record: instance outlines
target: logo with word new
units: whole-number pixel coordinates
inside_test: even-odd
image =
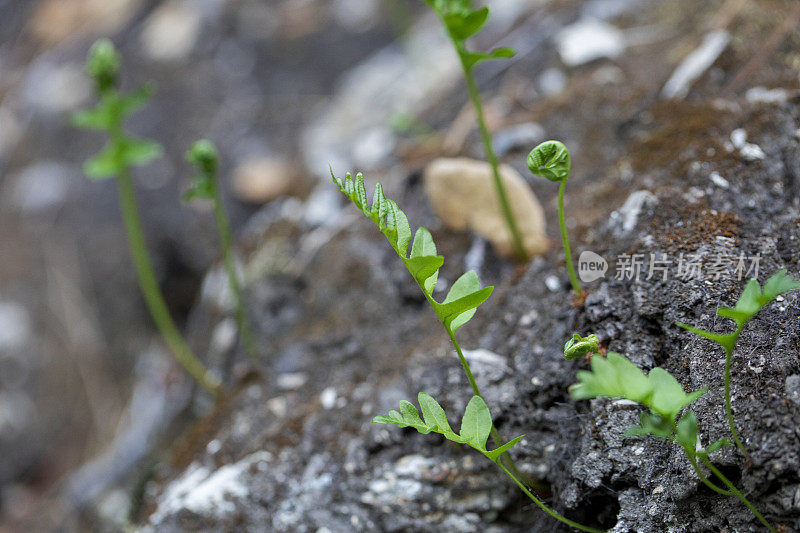
[[[581,281],[588,283],[605,277],[608,267],[608,262],[601,256],[591,251],[585,251],[580,254],[578,262],[578,274]]]

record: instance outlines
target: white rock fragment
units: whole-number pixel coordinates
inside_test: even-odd
[[[559,54],[564,64],[571,67],[582,65],[600,58],[616,58],[625,50],[625,41],[622,32],[615,27],[605,22],[591,18],[581,20],[562,29],[555,37]]]
[[[91,84],[80,64],[54,64],[48,61],[41,60],[35,62],[26,75],[23,95],[25,102],[38,111],[49,113],[59,113],[76,109],[89,99],[91,95]]]
[[[236,506],[234,500],[246,498],[250,493],[242,478],[258,462],[271,460],[271,454],[262,451],[250,455],[236,463],[224,466],[213,472],[197,463],[191,464],[182,475],[168,485],[164,493],[159,499],[157,508],[150,518],[150,524],[157,525],[166,518],[183,510],[187,510],[199,515],[220,518],[235,512]]]
[[[457,231],[471,230],[490,241],[499,254],[508,257],[512,255],[511,238],[501,211],[490,165],[485,162],[462,158],[439,158],[430,163],[424,171],[424,184],[426,193],[434,211],[446,226]],[[542,208],[529,186],[518,172],[508,165],[501,165],[500,172],[527,254],[536,255],[544,253],[549,246],[545,233],[545,220]]]
[[[737,128],[731,132],[730,137],[731,142],[736,149],[740,149],[746,144],[747,136],[747,132],[741,128]]]
[[[763,160],[766,156],[766,155],[759,145],[750,143],[746,143],[739,151],[741,156],[746,160],[749,161]]]
[[[725,30],[715,30],[706,35],[701,45],[686,57],[673,72],[661,91],[661,97],[666,99],[673,98],[682,98],[687,95],[692,84],[714,63],[730,42],[730,36]]]
[[[202,26],[202,15],[200,10],[185,1],[172,0],[160,5],[146,20],[140,37],[141,45],[147,56],[156,61],[167,62],[185,59],[194,48]]]
[[[297,390],[307,383],[308,379],[307,374],[298,372],[299,373],[288,373],[280,374],[277,379],[277,385],[280,390]]]
[[[14,302],[6,302],[0,301],[0,351],[23,348],[32,334],[32,326],[30,316],[26,308],[21,305]]]
[[[509,127],[496,133],[494,136],[493,145],[496,153],[501,156],[512,150],[520,148],[526,148],[526,152],[532,147],[545,140],[546,136],[546,132],[542,126],[535,122],[528,122]]]
[[[750,89],[745,93],[745,98],[749,103],[774,104],[778,104],[786,102],[789,98],[789,94],[787,90],[782,88],[768,89],[762,86],[758,86]]]
[[[635,228],[639,215],[644,207],[658,202],[657,197],[650,192],[645,190],[633,192],[619,209],[611,213],[609,218],[609,222],[614,228],[614,233],[618,236],[623,236],[628,234]]]
[[[560,69],[554,68],[548,68],[539,76],[538,81],[539,89],[543,94],[545,96],[553,96],[561,93],[567,85],[567,77]]]
[[[717,172],[713,171],[709,176],[710,179],[714,184],[723,189],[729,189],[730,185],[728,181]]]
[[[486,349],[477,349],[473,350],[463,350],[464,356],[472,363],[481,363],[495,367],[507,368],[506,358],[496,353]]]
[[[557,276],[553,275],[550,275],[545,278],[545,284],[548,289],[552,292],[556,292],[560,290],[561,286],[561,282]]]
[[[331,387],[328,387],[321,392],[320,396],[320,400],[321,404],[324,409],[329,410],[335,407],[337,398],[337,393],[335,389]]]
[[[46,161],[31,164],[12,177],[10,199],[13,206],[25,213],[39,213],[55,208],[63,204],[68,195],[70,183],[76,179],[75,173],[66,165],[51,161]]]

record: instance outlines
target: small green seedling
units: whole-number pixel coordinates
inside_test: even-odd
[[[370,206],[362,174],[358,173],[354,180],[348,172],[343,180],[335,176],[331,170],[331,177],[336,185],[363,214],[378,226],[417,283],[447,332],[474,393],[463,418],[460,436],[454,433],[447,422],[443,409],[428,394],[420,393],[419,398],[424,420],[420,419],[417,409],[409,402],[401,402],[399,411],[376,417],[373,422],[397,424],[401,427],[413,427],[422,433],[436,432],[455,442],[468,444],[496,463],[538,506],[556,519],[580,530],[597,533],[603,531],[578,524],[560,515],[548,507],[531,492],[520,479],[520,474],[506,451],[521,439],[521,436],[503,445],[468,363],[455,336],[456,331],[473,317],[477,308],[491,296],[493,287],[481,288],[477,274],[471,270],[455,281],[444,300],[439,302],[432,296],[445,258],[437,254],[436,246],[429,231],[421,227],[417,229],[412,244],[410,226],[406,216],[394,201],[385,197],[380,182],[376,186]],[[486,443],[490,434],[497,449],[490,451],[486,450]]]
[[[749,459],[749,455],[738,436],[733,417],[731,402],[730,379],[733,354],[735,346],[742,331],[747,322],[772,301],[780,295],[800,288],[800,282],[794,280],[788,276],[786,270],[782,269],[769,278],[762,289],[756,279],[750,279],[734,308],[722,307],[718,308],[716,312],[718,316],[731,319],[736,323],[736,330],[727,334],[719,334],[691,326],[677,321],[677,325],[700,336],[711,340],[717,343],[725,350],[726,358],[724,380],[724,388],[726,412],[731,433],[734,441],[739,450]]]
[[[591,371],[578,371],[578,384],[569,387],[574,401],[602,397],[628,399],[649,408],[650,412],[641,412],[640,425],[632,427],[626,432],[625,436],[642,436],[651,435],[671,441],[682,447],[699,478],[706,486],[721,494],[735,496],[741,500],[761,523],[771,531],[775,530],[740,491],[710,462],[709,454],[731,443],[725,439],[720,439],[704,449],[699,448],[698,423],[695,414],[689,409],[678,419],[681,411],[707,392],[707,387],[687,394],[677,380],[667,371],[658,367],[653,369],[646,375],[631,361],[619,353],[609,352],[606,357],[594,356],[591,362]],[[728,489],[719,488],[705,476],[698,465],[698,458]]]
[[[205,199],[212,202],[226,271],[235,309],[236,318],[242,340],[247,354],[255,362],[258,358],[258,354],[244,306],[242,293],[233,251],[233,242],[230,222],[223,202],[218,180],[219,155],[214,145],[209,140],[201,140],[194,143],[186,155],[186,159],[197,168],[197,173],[194,178],[191,188],[184,194],[184,200]]]
[[[578,334],[573,334],[573,338],[566,342],[564,348],[564,357],[568,360],[575,359],[596,353],[599,353],[600,349],[598,337],[592,333],[586,337],[582,337]]]
[[[511,239],[512,249],[518,261],[525,262],[529,259],[499,170],[499,160],[494,150],[492,136],[486,124],[482,102],[473,71],[475,66],[486,60],[511,58],[516,53],[513,49],[505,47],[497,48],[487,53],[468,50],[466,44],[467,39],[479,33],[488,20],[489,8],[485,7],[473,10],[471,0],[422,0],[434,10],[441,20],[451,41],[459,57],[471,101],[476,112],[480,132],[488,160],[492,169],[493,178],[500,205]]]
[[[579,299],[584,295],[574,268],[565,219],[564,208],[564,199],[565,189],[571,166],[571,158],[565,145],[558,141],[551,140],[541,143],[530,152],[527,158],[528,169],[535,175],[544,177],[552,182],[560,183],[558,195],[558,210],[559,222],[566,263],[571,284],[575,294]]]
[[[84,172],[90,179],[97,180],[116,177],[120,203],[130,249],[144,298],[151,314],[166,343],[178,361],[194,379],[211,392],[219,388],[219,379],[208,371],[191,350],[172,319],[158,284],[148,253],[138,209],[131,171],[132,166],[144,165],[162,153],[160,145],[152,141],[136,138],[125,133],[123,128],[125,120],[133,113],[145,105],[153,92],[152,86],[148,85],[130,94],[123,94],[118,89],[118,80],[121,63],[120,57],[110,40],[101,40],[92,45],[85,68],[93,81],[100,103],[92,109],[78,112],[72,118],[73,124],[79,128],[102,131],[110,138],[105,146],[99,153],[84,164]]]

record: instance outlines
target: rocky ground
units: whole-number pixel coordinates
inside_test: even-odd
[[[133,524],[147,531],[561,531],[482,456],[433,436],[368,423],[422,389],[440,401],[456,421],[472,393],[444,332],[385,239],[337,195],[325,175],[329,161],[340,174],[349,168],[363,168],[369,182],[382,181],[414,225],[431,230],[446,260],[441,276],[444,287],[469,267],[496,287],[494,295],[459,334],[500,433],[525,438],[511,453],[522,471],[545,484],[547,502],[574,520],[613,531],[759,531],[758,521],[737,500],[720,496],[698,482],[681,451],[655,439],[623,439],[622,432],[637,420],[638,408],[619,401],[571,402],[567,389],[585,360],[564,361],[561,347],[573,332],[597,334],[606,348],[626,354],[645,370],[661,365],[690,390],[710,387],[695,406],[704,445],[728,434],[722,399],[723,351],[673,325],[679,320],[719,331],[731,326],[713,314],[718,305],[732,305],[745,282],[730,268],[714,279],[708,275],[718,258],[760,257],[758,277],[763,280],[778,268],[800,271],[800,42],[792,31],[800,12],[790,1],[698,3],[680,1],[629,4],[610,0],[588,2],[497,2],[494,24],[482,44],[513,45],[521,51],[512,63],[488,65],[478,73],[487,97],[487,112],[503,159],[525,175],[524,157],[544,137],[564,140],[575,162],[566,202],[575,255],[590,249],[610,261],[605,278],[589,284],[585,304],[574,306],[563,264],[563,254],[555,243],[549,253],[520,268],[499,257],[483,239],[447,230],[429,208],[420,170],[437,155],[482,156],[452,57],[432,20],[407,11],[405,40],[392,43],[381,15],[359,51],[317,84],[321,92],[339,78],[331,96],[305,114],[271,130],[274,115],[258,115],[231,95],[248,84],[225,86],[232,106],[212,120],[207,108],[190,122],[174,122],[177,158],[182,140],[210,132],[234,161],[230,176],[272,175],[263,164],[303,165],[309,177],[295,197],[282,196],[255,212],[239,203],[236,211],[250,309],[262,357],[253,373],[238,346],[221,271],[210,264],[214,245],[203,245],[208,227],[183,219],[149,228],[184,247],[196,248],[185,329],[205,358],[234,391],[215,404],[201,394],[190,395],[179,379],[165,387],[159,356],[140,374],[157,376],[126,385],[132,392],[123,427],[142,427],[149,447],[133,456],[124,437],[102,439],[87,451],[85,442],[64,441],[77,450],[61,469],[43,467],[42,450],[25,449],[29,468],[44,478],[37,487],[15,461],[3,461],[3,527],[112,530]],[[715,453],[715,462],[771,521],[791,531],[800,529],[800,295],[790,293],[754,318],[740,338],[733,367],[733,408],[751,462],[746,464],[731,448]],[[204,28],[237,36],[191,47],[196,56],[235,54],[257,2],[236,7],[201,1]],[[45,215],[5,215],[32,236],[50,233],[63,220]],[[21,295],[36,279],[18,274],[3,298],[17,303],[11,316],[39,316]],[[188,67],[165,90],[209,98],[200,83],[202,66]],[[151,6],[127,23],[133,67],[137,68],[135,38],[159,12]],[[551,182],[532,177],[528,182],[554,222],[556,190]],[[259,131],[272,131],[274,153],[294,153],[289,164],[269,152],[249,158],[244,147],[260,145]],[[298,17],[298,35],[311,36],[309,48],[332,46],[323,25],[302,33],[310,17]],[[175,177],[151,191],[153,216],[168,211],[157,202],[183,183]],[[676,275],[679,258],[699,260],[706,272],[696,280]],[[642,255],[642,274],[635,280],[618,274],[624,257]],[[17,145],[4,167],[40,159],[35,149]],[[112,197],[103,213],[62,206],[65,217],[114,217]],[[672,261],[666,278],[649,274],[654,255]],[[331,2],[342,28],[357,2]],[[31,349],[29,338],[1,351],[19,359]],[[143,316],[136,302],[110,305],[115,313]],[[71,139],[69,154],[76,162],[89,141]],[[72,470],[92,455],[94,460],[54,485],[55,472]],[[1,185],[25,183],[25,173],[9,173]],[[284,42],[287,25],[277,27],[270,43]],[[62,313],[74,312],[75,298],[61,298]],[[252,65],[248,80],[273,79]],[[55,420],[61,411],[29,401]],[[181,117],[197,102],[189,99],[175,109]],[[123,251],[104,253],[122,269]],[[132,275],[115,286],[132,293]],[[28,145],[47,127],[28,129]],[[74,286],[49,270],[41,277]],[[44,435],[42,428],[21,425],[29,435]],[[552,222],[546,232],[556,243],[559,229]],[[108,243],[120,240],[116,221]]]

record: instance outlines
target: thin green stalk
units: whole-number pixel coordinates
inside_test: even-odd
[[[731,389],[730,385],[733,350],[726,349],[726,359],[724,377],[724,389],[726,413],[732,437],[738,449],[744,454],[745,458],[749,461],[750,457],[748,452],[740,440],[736,429],[732,411]],[[738,330],[735,337],[738,339]],[[735,340],[733,344],[735,345]]]
[[[214,212],[218,228],[224,263],[232,296],[234,301],[235,313],[237,322],[242,340],[247,354],[253,361],[257,361],[258,357],[257,349],[245,311],[243,298],[233,253],[232,234],[228,217],[223,203],[219,185],[214,179],[214,193],[213,198]]]
[[[512,479],[518,486],[535,504],[552,517],[576,529],[590,533],[606,533],[605,530],[585,526],[571,520],[563,516],[551,509],[539,499],[516,477],[503,465],[499,463],[497,463],[504,473]]]
[[[527,262],[529,257],[524,247],[522,238],[499,169],[499,160],[494,150],[492,138],[485,121],[484,112],[480,95],[472,70],[466,62],[466,51],[462,46],[456,45],[459,55],[470,98],[476,113],[478,125],[488,161],[491,167],[494,182],[503,217],[506,223],[511,240],[512,250],[516,259],[521,262]]]
[[[700,455],[701,459],[716,477],[720,479],[730,490],[735,496],[741,500],[756,517],[768,530],[774,533],[777,531],[756,509],[742,493],[716,468],[706,456]]]
[[[714,484],[704,475],[700,469],[695,457],[693,455],[689,450],[685,449],[688,458],[697,475],[704,484],[714,491],[720,494],[728,496],[733,496],[733,493],[719,487]]]
[[[558,215],[563,247],[565,252],[565,258],[571,284],[574,292],[579,296],[582,294],[582,289],[576,275],[573,263],[564,212],[564,196],[567,179],[563,179],[560,183],[558,195]]]
[[[159,287],[148,255],[143,231],[137,207],[136,195],[130,170],[126,169],[117,176],[119,199],[131,253],[142,292],[152,317],[169,348],[186,371],[205,388],[212,392],[216,392],[220,386],[218,380],[208,372],[203,364],[194,354],[182,336],[172,319]]]

